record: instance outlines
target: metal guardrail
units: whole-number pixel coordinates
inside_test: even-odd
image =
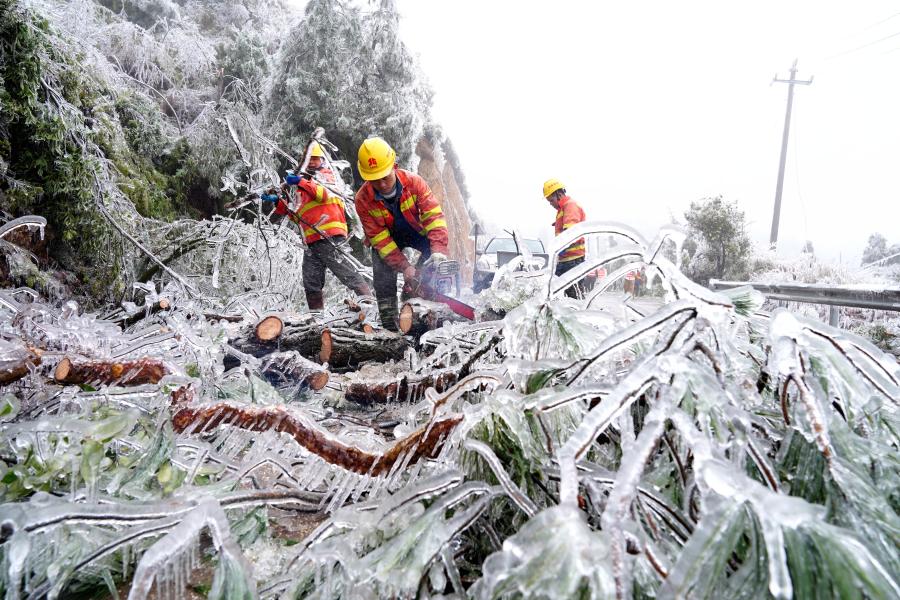
[[[900,287],[888,287],[873,289],[850,286],[834,286],[810,284],[745,282],[739,281],[724,281],[712,279],[708,286],[714,290],[730,289],[743,286],[750,286],[771,299],[777,300],[828,305],[832,307],[829,313],[829,323],[834,326],[838,325],[839,310],[841,306],[900,312]]]

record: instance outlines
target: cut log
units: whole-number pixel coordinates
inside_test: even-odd
[[[358,380],[345,384],[344,389],[346,399],[363,405],[382,404],[397,402],[415,401],[421,398],[427,388],[433,388],[439,393],[444,391],[454,384],[458,377],[456,369],[421,374],[407,373],[393,379],[383,380]]]
[[[284,351],[295,351],[307,358],[317,358],[321,344],[322,326],[311,317],[284,318],[272,315],[265,318],[255,326],[247,326],[235,337],[229,340],[229,345],[241,352],[256,357],[263,357],[273,352]],[[259,334],[260,329],[267,340],[261,341]]]
[[[327,462],[359,474],[377,476],[388,473],[399,460],[411,465],[424,458],[436,457],[447,435],[463,420],[461,416],[452,416],[430,422],[398,441],[381,453],[370,452],[347,444],[331,436],[326,430],[316,427],[310,420],[294,414],[282,406],[261,406],[218,403],[195,407],[184,407],[176,412],[172,419],[175,432],[199,433],[212,430],[223,424],[251,431],[267,431],[272,430],[289,434],[302,446]]]
[[[30,371],[31,367],[41,364],[41,351],[33,348],[22,345],[21,347],[13,347],[8,352],[4,352],[0,358],[0,385],[9,384],[27,375]]]
[[[148,308],[144,308],[133,314],[116,320],[115,322],[117,323],[124,329],[154,314],[171,308],[171,301],[165,298],[161,298]]]
[[[298,391],[309,388],[313,390],[320,390],[326,385],[329,379],[329,373],[323,366],[305,358],[296,351],[278,352],[267,355],[263,360],[260,369],[261,374],[274,386],[279,387],[287,386],[296,387]]]
[[[76,362],[66,357],[58,365],[55,370],[54,377],[57,382],[67,384],[89,384],[96,383],[105,384],[128,385],[157,384],[169,371],[159,359],[147,358],[131,361],[99,361],[99,360]]]
[[[470,322],[466,318],[459,315],[451,310],[447,305],[417,298],[413,298],[406,302],[402,307],[399,314],[399,327],[402,332],[417,339],[426,332],[440,327],[446,322]]]
[[[384,330],[376,330],[371,333],[346,328],[327,329],[321,333],[319,359],[323,363],[327,362],[333,370],[345,370],[354,368],[367,361],[382,362],[402,359],[409,344],[405,338],[396,333]]]

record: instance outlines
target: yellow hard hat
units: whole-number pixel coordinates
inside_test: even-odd
[[[320,157],[325,158],[325,155],[319,143],[314,141],[311,146],[311,150],[310,157]]]
[[[557,191],[565,188],[564,184],[560,180],[553,178],[546,181],[543,185],[543,194],[546,199],[552,194]]]
[[[386,141],[379,137],[373,137],[365,140],[360,147],[358,153],[358,170],[363,179],[368,181],[381,179],[389,174],[395,165],[396,153]]]

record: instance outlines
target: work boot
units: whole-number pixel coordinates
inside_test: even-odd
[[[384,329],[395,332],[399,332],[399,328],[397,323],[398,309],[396,298],[392,303],[391,300],[383,301],[379,299],[378,304],[380,320]]]
[[[306,290],[306,296],[308,307],[311,312],[316,311],[321,312],[324,308],[324,294],[320,291],[312,291]]]

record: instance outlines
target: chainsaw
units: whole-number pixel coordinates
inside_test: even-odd
[[[447,260],[437,264],[426,264],[418,273],[417,277],[404,286],[404,290],[411,295],[432,301],[439,302],[446,305],[454,312],[470,320],[475,320],[475,313],[474,308],[448,295],[454,291],[459,294],[459,263],[454,260]]]

